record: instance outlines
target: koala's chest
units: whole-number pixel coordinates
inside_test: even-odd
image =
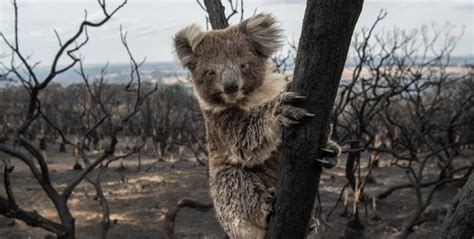
[[[221,163],[215,164],[211,163],[209,168],[210,172],[210,179],[211,187],[218,188],[222,186],[218,186],[224,184],[227,189],[229,182],[234,182],[230,184],[238,185],[261,184],[267,189],[274,188],[277,182],[277,176],[280,162],[279,151],[274,151],[269,158],[265,160],[263,164],[251,167],[244,167],[241,165],[232,165],[218,159],[213,158],[210,156],[210,161],[218,160]]]
[[[281,139],[275,140],[270,140],[262,141],[262,144],[250,149],[244,145],[255,145],[256,143],[248,142],[225,138],[217,137],[208,140],[209,160],[210,165],[220,166],[223,165],[236,165],[236,166],[254,169],[258,169],[258,166],[264,167],[269,162],[275,161],[275,155],[279,153]]]

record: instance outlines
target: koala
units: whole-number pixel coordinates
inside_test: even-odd
[[[273,73],[269,58],[279,49],[282,43],[282,36],[276,20],[269,14],[259,14],[226,29],[205,32],[195,25],[188,26],[177,33],[174,39],[175,52],[180,63],[191,72],[194,91],[204,116],[208,143],[210,192],[219,221],[230,238],[265,238],[269,217],[272,210],[273,196],[277,181],[283,127],[288,127],[315,115],[293,105],[306,98],[286,89],[288,84],[282,76]],[[328,140],[328,148],[322,149],[327,157],[319,160],[324,166],[333,166],[340,153],[340,149],[335,142]]]

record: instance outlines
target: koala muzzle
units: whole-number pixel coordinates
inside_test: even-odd
[[[238,78],[236,74],[233,70],[229,69],[225,69],[222,75],[223,82],[222,80],[224,91],[227,94],[231,94],[237,92],[239,89]]]

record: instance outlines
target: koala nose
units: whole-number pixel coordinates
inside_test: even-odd
[[[231,94],[236,92],[239,90],[238,79],[236,74],[230,70],[228,70],[223,72],[223,84],[224,92],[227,94]]]
[[[225,93],[230,94],[234,93],[238,91],[239,87],[236,81],[234,81],[224,80],[224,82],[223,84]]]

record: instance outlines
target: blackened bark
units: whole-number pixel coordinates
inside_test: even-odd
[[[470,239],[474,237],[474,174],[472,174],[462,189],[455,197],[446,217],[445,217],[442,228],[442,238],[457,239]]]
[[[350,152],[348,154],[346,164],[345,174],[348,181],[349,182],[352,189],[355,190],[356,186],[355,171],[354,173],[355,167],[355,162],[359,160],[360,158],[361,151],[359,150],[360,146],[358,141],[353,141],[355,142],[351,142],[350,148]]]
[[[47,150],[47,142],[45,137],[43,135],[43,137],[39,139],[39,149],[42,150]]]
[[[321,171],[321,166],[314,160],[320,156],[319,148],[325,143],[330,116],[350,44],[352,34],[363,5],[363,0],[339,0],[335,1],[319,0],[308,0],[303,25],[296,62],[292,90],[304,95],[308,96],[308,100],[302,104],[303,108],[317,115],[313,119],[300,125],[284,130],[282,150],[282,161],[276,195],[275,212],[270,221],[269,230],[267,234],[267,238],[305,238],[313,205],[318,188]]]
[[[59,152],[66,152],[66,146],[64,142],[61,142],[59,146]]]
[[[204,3],[208,13],[209,19],[210,22],[213,29],[223,29],[229,26],[225,13],[225,9],[220,0],[204,0]]]
[[[43,217],[35,212],[29,212],[22,209],[18,208],[18,206],[14,205],[9,201],[5,199],[0,197],[0,214],[6,217],[19,219],[24,222],[28,225],[32,227],[40,227],[48,231],[55,233],[59,237],[67,235],[67,228],[63,225],[57,223],[48,219]]]

